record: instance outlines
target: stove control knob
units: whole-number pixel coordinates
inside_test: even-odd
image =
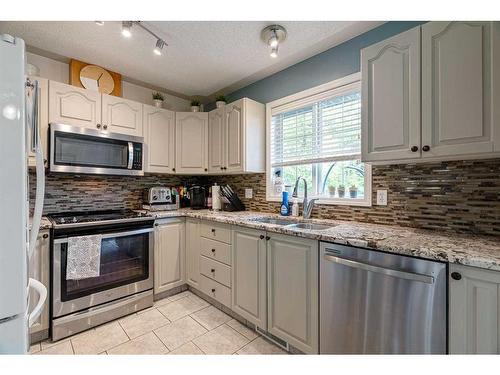
[[[153,197],[153,200],[157,200],[158,198],[155,194]]]
[[[65,219],[63,218],[61,218],[60,221],[60,223],[65,223]]]

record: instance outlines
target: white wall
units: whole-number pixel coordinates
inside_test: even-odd
[[[69,82],[69,64],[28,52],[27,55],[27,62],[34,65],[39,68],[41,77],[68,84]],[[142,103],[152,105],[152,94],[153,90],[126,81],[122,81],[122,97]],[[190,107],[190,101],[176,96],[165,93],[163,93],[165,100],[163,107],[169,109],[179,111],[189,111]]]

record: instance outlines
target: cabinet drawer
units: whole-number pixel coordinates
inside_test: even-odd
[[[231,231],[229,226],[227,225],[209,222],[202,222],[200,232],[201,232],[201,236],[207,238],[223,242],[230,244],[231,242]]]
[[[214,260],[208,258],[204,256],[201,256],[200,263],[200,269],[201,273],[207,277],[216,281],[228,287],[231,287],[231,267]]]
[[[200,283],[201,291],[226,306],[231,308],[231,289],[203,275],[201,275]]]
[[[201,237],[201,244],[200,253],[208,258],[217,260],[228,265],[231,265],[231,246],[227,244],[213,240]]]

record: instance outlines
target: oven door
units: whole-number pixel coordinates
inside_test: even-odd
[[[102,234],[100,266],[100,276],[76,280],[66,280],[67,254],[68,240],[70,236],[54,239],[53,248],[53,317],[58,317],[130,295],[153,288],[153,228],[140,228],[142,229],[131,230]]]
[[[51,123],[50,128],[50,172],[101,174],[130,175],[143,175],[142,160],[142,146],[143,138],[121,134],[98,131],[93,129],[62,124]]]

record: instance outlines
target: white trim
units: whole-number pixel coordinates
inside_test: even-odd
[[[271,178],[270,174],[272,168],[270,160],[271,136],[271,123],[272,115],[278,113],[295,108],[298,108],[308,104],[336,94],[341,94],[355,90],[361,90],[361,73],[358,72],[330,82],[296,93],[273,101],[266,104],[266,201],[281,201],[280,197],[277,197],[272,194]],[[319,204],[336,205],[365,206],[372,206],[372,180],[371,165],[365,163],[365,181],[370,181],[365,186],[365,193],[364,199],[352,199],[348,198],[344,199],[334,198],[331,199],[322,197],[317,203]]]

